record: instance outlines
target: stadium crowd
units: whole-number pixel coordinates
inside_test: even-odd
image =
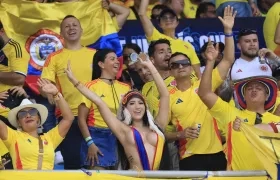
[[[135,20],[141,23],[149,44],[147,55],[137,44],[127,43],[122,48],[122,60],[118,57],[115,49],[92,49],[81,45],[83,28],[78,18],[70,14],[64,17],[60,25],[60,34],[64,41],[64,47],[56,52],[49,54],[45,61],[41,76],[37,82],[39,95],[34,94],[25,84],[29,58],[23,54],[21,45],[12,37],[8,37],[3,24],[0,22],[0,154],[0,169],[33,170],[54,170],[56,165],[63,165],[64,169],[69,170],[82,168],[100,170],[209,170],[213,171],[226,170],[265,170],[264,166],[253,151],[253,147],[240,129],[243,123],[266,132],[278,133],[280,126],[280,99],[278,93],[280,86],[280,0],[208,0],[100,0],[101,6],[109,12],[115,27],[119,31],[128,20]],[[198,55],[191,44],[176,37],[176,28],[183,18],[218,18],[223,26],[224,42],[214,42],[209,39],[202,47]],[[254,18],[258,16],[267,16],[262,28],[267,48],[260,48],[258,35],[255,29],[240,29],[237,38],[233,34],[233,29],[236,18],[249,17]],[[34,0],[33,4],[40,3],[72,3],[80,0]],[[240,50],[240,57],[235,57],[235,46]],[[158,24],[159,30],[154,25],[154,19]]]

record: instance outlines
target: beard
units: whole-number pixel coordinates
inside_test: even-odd
[[[250,53],[247,51],[242,51],[242,54],[247,57],[250,58],[254,58],[258,56],[258,51],[257,51],[254,53]]]

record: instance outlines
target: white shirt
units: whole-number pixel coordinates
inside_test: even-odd
[[[272,76],[272,70],[268,64],[267,63],[261,64],[258,56],[251,61],[247,61],[241,58],[237,59],[236,60],[233,65],[230,71],[231,80],[237,80],[254,76]]]

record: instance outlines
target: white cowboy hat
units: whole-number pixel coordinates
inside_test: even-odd
[[[41,118],[40,121],[40,126],[44,124],[46,120],[48,115],[48,111],[46,107],[40,104],[35,104],[31,102],[31,101],[27,99],[23,99],[23,100],[19,106],[10,110],[8,114],[8,120],[13,127],[18,128],[19,126],[17,122],[18,121],[17,116],[18,112],[23,109],[28,107],[37,109],[39,113]]]

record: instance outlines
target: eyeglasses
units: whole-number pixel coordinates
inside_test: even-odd
[[[30,116],[37,116],[39,113],[37,109],[33,108],[31,109],[30,109],[27,111],[23,111],[23,110],[18,112],[17,117],[19,118],[17,119],[22,119],[27,117],[28,113]]]
[[[182,67],[186,67],[191,66],[191,63],[189,59],[183,59],[185,60],[181,60],[173,62],[170,64],[170,68],[172,69],[176,69],[180,68],[180,64]]]
[[[162,16],[160,19],[164,21],[172,20],[170,21],[172,21],[176,19],[176,16]]]

